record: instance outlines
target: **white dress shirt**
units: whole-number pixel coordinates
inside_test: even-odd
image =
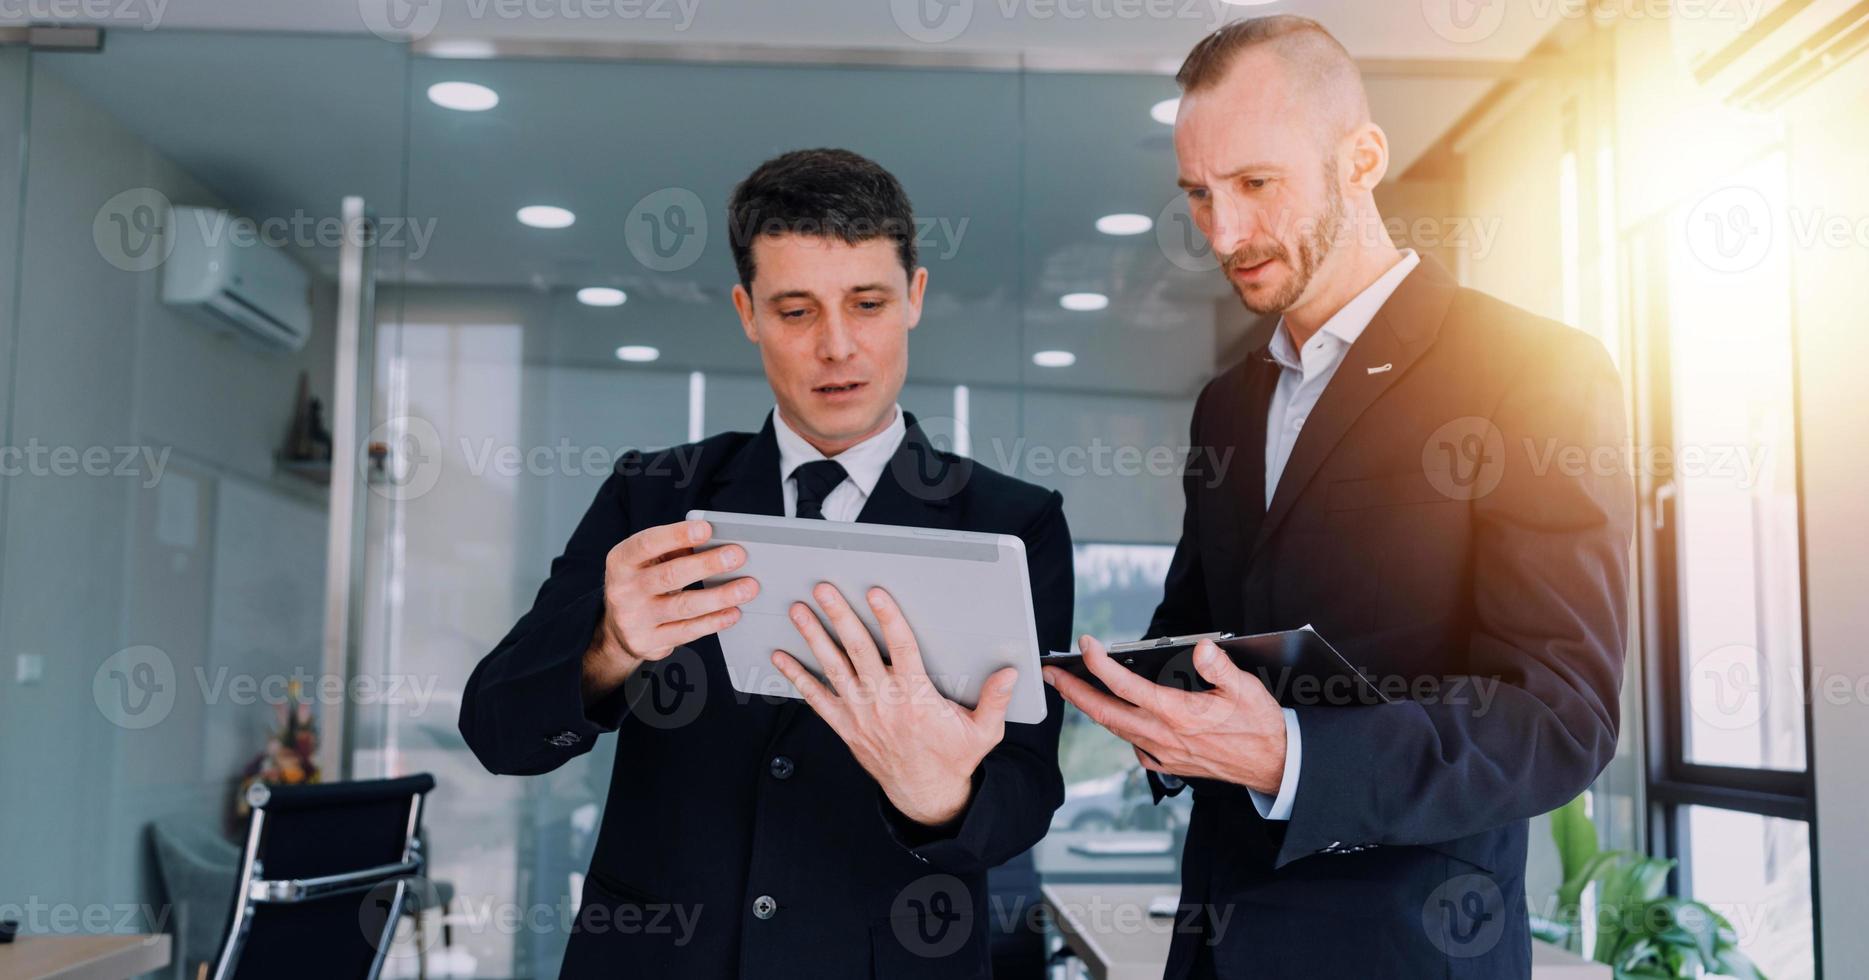
[[[827,457],[791,428],[776,407],[773,412],[774,428],[780,455],[779,476],[781,480],[785,517],[795,517],[797,509],[797,482],[791,475],[797,467],[805,463],[831,458],[842,464],[846,472],[846,479],[832,490],[822,502],[822,515],[827,521],[854,522],[906,434],[903,412],[897,404],[892,422],[880,432],[832,457]]]
[[[1407,275],[1419,264],[1419,255],[1412,250],[1403,250],[1401,260],[1325,322],[1300,351],[1295,350],[1282,317],[1267,350],[1281,372],[1268,412],[1266,446],[1264,498],[1268,509],[1300,432],[1346,354]],[[1296,711],[1287,707],[1283,712],[1287,739],[1284,775],[1275,797],[1248,789],[1259,815],[1269,820],[1289,820],[1295,803],[1302,758],[1302,745]]]

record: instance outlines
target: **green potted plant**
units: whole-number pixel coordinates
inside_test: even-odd
[[[1737,947],[1736,932],[1726,919],[1703,902],[1666,895],[1668,875],[1677,862],[1621,850],[1599,850],[1597,831],[1586,809],[1586,798],[1581,796],[1551,814],[1551,826],[1564,877],[1551,916],[1532,915],[1532,927],[1535,937],[1581,954],[1585,938],[1583,900],[1594,887],[1595,910],[1591,918],[1596,928],[1591,958],[1610,966],[1617,980],[1717,976],[1751,980],[1766,980],[1764,975]]]

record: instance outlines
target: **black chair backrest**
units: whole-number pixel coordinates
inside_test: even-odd
[[[418,839],[424,797],[436,784],[431,776],[423,774],[396,779],[290,787],[255,786],[248,794],[252,809],[233,909],[212,976],[215,980],[376,980],[410,891],[420,884],[424,861]]]

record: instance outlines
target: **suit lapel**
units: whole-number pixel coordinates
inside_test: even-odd
[[[1288,515],[1296,501],[1339,442],[1370,405],[1402,377],[1431,344],[1452,300],[1456,285],[1434,260],[1424,256],[1373,318],[1368,327],[1347,352],[1300,433],[1254,539],[1253,552],[1257,552]],[[1262,468],[1265,413],[1259,414]],[[1263,477],[1258,489],[1263,500]]]
[[[1238,522],[1240,546],[1254,541],[1267,513],[1264,490],[1266,475],[1265,467],[1266,429],[1269,407],[1278,381],[1279,369],[1262,350],[1250,355],[1244,384],[1239,387],[1235,402],[1225,414],[1229,431],[1227,444],[1244,453],[1241,485],[1245,491],[1233,495]]]
[[[951,528],[955,518],[952,498],[962,491],[970,479],[973,465],[971,460],[950,461],[943,458],[929,441],[912,414],[904,412],[906,431],[901,442],[873,488],[857,518],[858,522],[936,528]]]
[[[763,427],[731,460],[716,471],[704,504],[707,509],[729,512],[783,517],[782,477],[779,471],[780,459],[772,416],[769,412]]]

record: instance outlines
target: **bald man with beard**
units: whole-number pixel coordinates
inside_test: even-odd
[[[1268,344],[1205,386],[1190,426],[1196,452],[1238,453],[1240,462],[1217,487],[1195,473],[1186,479],[1184,526],[1149,637],[1223,630],[1243,635],[1312,625],[1395,700],[1376,704],[1288,677],[1277,700],[1257,673],[1238,669],[1208,641],[1196,649],[1195,666],[1212,688],[1195,694],[1156,685],[1117,665],[1091,637],[1079,641],[1088,664],[1116,698],[1052,668],[1046,679],[1097,722],[1132,744],[1157,797],[1194,792],[1168,977],[1530,977],[1530,941],[1524,885],[1528,821],[1586,790],[1616,751],[1633,515],[1632,477],[1612,467],[1552,465],[1553,458],[1616,460],[1627,440],[1620,378],[1594,338],[1459,285],[1436,263],[1392,243],[1373,197],[1390,164],[1386,135],[1371,119],[1360,75],[1344,48],[1313,20],[1278,15],[1233,23],[1199,42],[1182,65],[1175,139],[1180,187],[1241,302],[1254,313],[1281,317]]]

